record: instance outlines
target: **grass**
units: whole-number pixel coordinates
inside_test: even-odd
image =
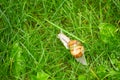
[[[0,60],[0,79],[3,80],[119,80],[120,70],[120,13],[120,4],[119,0],[95,0],[97,1],[87,0],[83,1],[79,0],[73,1],[75,0],[57,0],[59,1],[51,0],[30,0],[32,1],[26,0],[2,0],[0,3]],[[61,30],[68,36],[72,39],[78,40],[82,42],[85,48],[85,55],[89,66],[84,66],[77,62],[71,55],[69,51],[65,49],[65,48],[57,37],[57,35],[60,31]]]

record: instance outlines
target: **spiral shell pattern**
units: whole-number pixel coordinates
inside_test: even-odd
[[[82,56],[83,56],[84,52],[84,48],[81,43],[76,40],[70,40],[68,44],[68,45],[70,49],[71,54],[76,58],[78,58]]]

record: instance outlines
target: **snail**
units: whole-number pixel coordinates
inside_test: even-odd
[[[88,65],[87,64],[84,54],[84,47],[83,46],[79,41],[75,40],[70,40],[70,38],[66,36],[66,35],[61,32],[61,33],[58,34],[58,37],[63,44],[66,48],[66,49],[70,49],[70,52],[71,54],[76,60],[84,65]]]

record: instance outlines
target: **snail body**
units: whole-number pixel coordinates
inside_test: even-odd
[[[70,52],[73,57],[75,57],[76,60],[84,65],[87,65],[86,59],[84,55],[84,48],[80,42],[76,40],[70,40],[70,38],[66,36],[66,35],[61,32],[61,33],[58,34],[58,37],[63,44],[66,48],[66,49],[70,49]]]

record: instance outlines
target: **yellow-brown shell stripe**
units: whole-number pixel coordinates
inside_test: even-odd
[[[78,58],[82,56],[83,55],[82,51],[83,53],[82,49],[83,51],[83,46],[76,40],[71,40],[68,44],[69,48],[70,46],[70,51],[72,55],[76,58]]]

